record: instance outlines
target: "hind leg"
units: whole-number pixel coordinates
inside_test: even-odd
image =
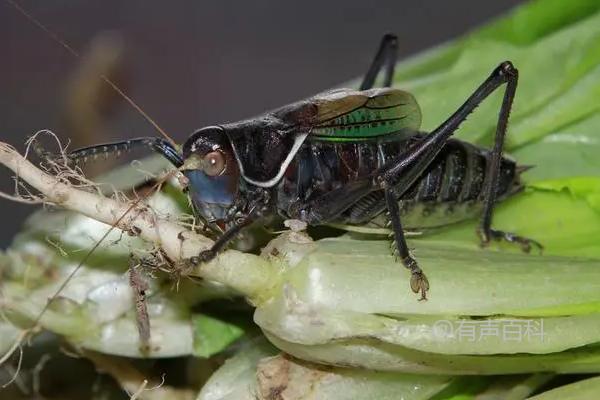
[[[481,242],[482,246],[487,246],[492,239],[498,241],[505,241],[509,243],[514,243],[520,246],[523,252],[530,253],[532,246],[537,247],[540,251],[543,250],[543,246],[538,242],[532,239],[511,233],[493,229],[488,226],[486,231],[483,230],[487,228],[479,227],[478,232],[481,238]]]
[[[371,89],[374,85],[377,77],[382,68],[384,68],[384,87],[390,87],[392,83],[397,56],[398,41],[396,36],[392,34],[386,34],[382,40],[379,48],[360,86],[360,90],[364,90]]]
[[[498,190],[500,170],[506,130],[509,116],[515,93],[518,79],[518,72],[515,68],[506,70],[506,79],[507,85],[499,115],[494,146],[492,153],[491,162],[487,169],[485,183],[483,192],[484,204],[484,211],[477,232],[480,237],[482,246],[488,245],[491,240],[502,240],[520,245],[523,251],[530,252],[532,246],[542,249],[542,245],[537,241],[510,233],[497,230],[491,228],[493,211],[496,200],[496,195]]]
[[[412,272],[411,285],[412,290],[418,289],[423,297],[429,286],[422,272],[408,253],[395,203],[420,176],[440,151],[459,126],[467,117],[481,102],[502,85],[507,85],[501,110],[498,118],[496,140],[491,165],[487,173],[487,185],[484,189],[484,213],[480,229],[483,239],[488,241],[493,237],[507,237],[518,243],[526,240],[517,236],[504,234],[490,228],[492,212],[496,197],[500,159],[509,112],[515,92],[517,80],[517,71],[509,61],[500,64],[490,75],[453,114],[436,129],[422,138],[409,152],[391,160],[373,173],[374,180],[381,189],[385,191],[387,204],[394,230],[395,245],[404,264]]]

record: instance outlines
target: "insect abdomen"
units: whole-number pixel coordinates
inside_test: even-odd
[[[445,225],[473,217],[481,212],[487,168],[491,160],[491,152],[466,142],[451,138],[434,160],[423,173],[403,194],[399,199],[401,213],[403,224],[406,228],[425,228]],[[382,191],[375,191],[361,199],[345,213],[345,223],[355,224],[376,223],[378,219],[385,223],[379,215],[386,209]],[[504,156],[501,164],[499,184],[496,191],[497,198],[501,199],[522,189],[519,177],[519,171],[514,161]],[[401,150],[398,143],[389,142],[381,145],[386,159],[392,158]],[[410,147],[410,143],[401,143],[402,148]]]
[[[401,200],[413,200],[419,202],[461,202],[472,201],[480,199],[486,177],[487,167],[491,161],[491,152],[475,146],[469,143],[457,140],[450,140],[419,179],[404,193]],[[497,197],[514,192],[514,184],[519,185],[518,179],[515,162],[504,157],[501,164],[499,184],[497,190]]]
[[[441,151],[421,175],[399,198],[403,224],[406,228],[418,228],[444,225],[469,218],[477,214],[481,209],[486,171],[491,155],[489,151],[456,139],[450,139]],[[362,179],[370,179],[373,172],[396,157],[408,151],[422,135],[413,135],[383,141],[343,142],[339,143],[321,142],[306,143],[291,164],[279,186],[277,197],[280,211],[284,211],[285,206],[294,202],[305,204],[329,192]],[[381,215],[386,207],[382,190],[375,190],[362,197],[333,221],[320,221],[360,225],[368,223],[377,225],[385,223]],[[497,197],[502,198],[519,190],[520,186],[516,164],[505,157],[502,162]],[[295,217],[292,212],[289,217]]]
[[[424,228],[444,225],[460,221],[477,215],[482,210],[486,177],[491,158],[491,152],[458,140],[450,140],[426,171],[400,199],[404,225],[408,228]],[[516,163],[508,158],[504,157],[501,163],[499,183],[496,190],[497,199],[501,199],[517,192],[522,188]]]

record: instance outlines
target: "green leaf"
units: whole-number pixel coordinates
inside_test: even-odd
[[[507,140],[509,148],[517,147],[538,139],[566,125],[598,111],[600,104],[595,99],[599,90],[598,67],[600,60],[600,13],[596,12],[598,7],[570,7],[572,14],[559,23],[548,24],[539,32],[535,33],[527,40],[516,40],[523,37],[519,26],[535,26],[538,20],[552,21],[545,14],[559,7],[546,9],[538,3],[535,7],[530,5],[527,10],[515,12],[514,20],[509,17],[480,32],[476,32],[442,49],[440,53],[417,58],[419,62],[411,60],[399,64],[396,85],[414,93],[422,108],[424,129],[431,130],[445,120],[489,74],[501,61],[511,60],[519,70],[520,75],[516,98],[511,115],[511,126]],[[496,121],[501,93],[496,93],[479,107],[460,128],[458,136],[466,140],[490,144]],[[430,73],[415,76],[414,71],[422,66]],[[432,71],[432,63],[440,68]],[[544,9],[543,17],[536,13]],[[552,27],[561,29],[549,31]],[[577,23],[568,24],[569,20]]]
[[[500,205],[494,215],[494,227],[533,238],[543,243],[545,254],[593,257],[600,257],[600,214],[596,213],[598,203],[595,180],[600,171],[600,101],[600,4],[595,1],[564,2],[555,0],[530,2],[491,24],[456,41],[399,64],[395,84],[414,93],[422,108],[425,130],[431,130],[447,118],[488,75],[493,68],[504,59],[511,59],[521,74],[510,121],[506,147],[513,150],[518,163],[535,167],[523,174],[529,188],[536,189],[514,197]],[[485,145],[492,143],[501,97],[500,91],[480,105],[456,133],[459,138]],[[424,239],[475,247],[478,240],[474,233],[477,222],[472,221],[445,228]],[[554,184],[582,194],[571,198],[557,190],[551,195],[544,180],[565,180]],[[509,246],[500,246],[510,252]]]
[[[576,197],[568,192],[534,188],[501,203],[494,210],[493,227],[507,232],[511,232],[537,240],[544,246],[543,255],[600,258],[600,213],[589,205],[594,201],[596,195],[592,188],[587,188],[591,191],[586,198]],[[443,246],[455,245],[465,249],[478,250],[479,257],[485,257],[490,251],[499,250],[505,253],[521,252],[519,247],[509,243],[495,242],[485,249],[480,249],[476,231],[479,221],[473,220],[440,229],[427,235],[408,241],[415,246],[418,256],[418,249],[423,242],[437,243]],[[534,263],[540,257],[536,248],[528,258]],[[581,181],[593,182],[592,186],[598,182],[598,178],[581,178]],[[569,185],[568,181],[562,180],[560,185]]]
[[[600,122],[600,113],[596,113],[589,117],[560,129],[554,133],[548,135],[536,143],[515,150],[511,154],[523,165],[529,165],[534,167],[525,173],[524,178],[529,184],[542,180],[584,176],[597,176],[600,170],[600,136],[599,132]]]
[[[221,351],[238,339],[244,334],[244,330],[233,324],[208,316],[199,314],[192,317],[192,321],[194,332],[194,355],[201,357],[208,357]]]
[[[475,35],[482,38],[488,38],[523,45],[531,44],[543,37],[586,18],[600,9],[600,3],[595,0],[579,0],[566,2],[562,0],[534,0],[526,3],[512,11],[505,17],[481,29]]]
[[[598,397],[598,393],[600,393],[600,377],[594,377],[556,388],[530,398],[530,400],[571,400],[590,399],[594,399]]]
[[[541,190],[557,191],[555,192],[567,191],[575,198],[584,199],[592,209],[600,212],[600,177],[575,177],[556,180],[538,182],[529,186]]]

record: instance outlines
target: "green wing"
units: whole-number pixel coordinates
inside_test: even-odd
[[[401,90],[390,88],[380,88],[363,91],[342,89],[324,93],[316,96],[311,99],[317,106],[318,112],[317,121],[311,131],[311,139],[334,141],[349,141],[366,140],[404,130],[418,131],[421,123],[421,111],[414,97],[409,93]]]

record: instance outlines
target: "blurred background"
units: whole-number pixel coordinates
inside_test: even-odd
[[[475,0],[433,1],[378,1],[375,6],[361,0],[288,2],[261,0],[249,2],[147,1],[18,1],[18,3],[82,55],[77,59],[4,1],[0,4],[0,138],[23,151],[25,138],[41,129],[50,129],[62,139],[71,141],[70,148],[129,137],[158,135],[150,125],[134,110],[96,78],[101,74],[107,74],[177,141],[182,142],[195,128],[245,118],[341,84],[365,73],[383,33],[398,33],[400,40],[399,58],[403,58],[457,36],[520,3],[516,0],[485,2]],[[24,219],[35,208],[0,199],[0,248],[6,247]],[[6,168],[0,171],[0,191],[14,193],[14,183]]]

